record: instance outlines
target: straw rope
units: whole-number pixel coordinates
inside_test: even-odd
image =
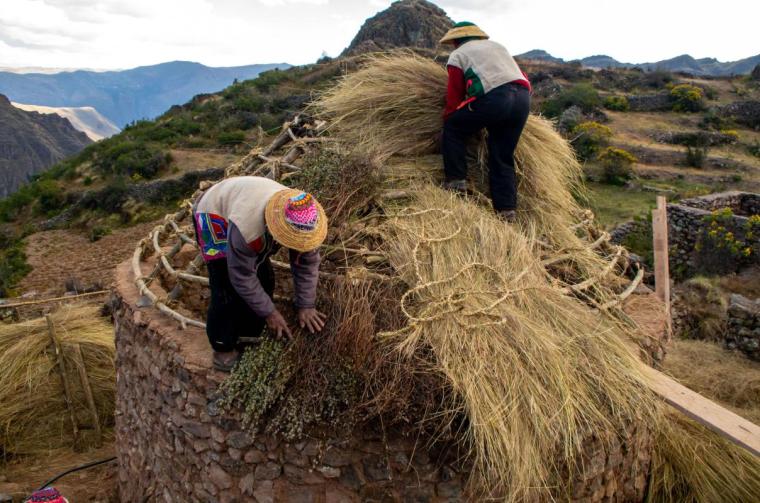
[[[445,209],[431,208],[419,211],[402,210],[395,214],[385,215],[403,230],[414,233],[418,238],[411,260],[417,285],[403,294],[400,306],[409,323],[402,331],[415,329],[418,325],[446,315],[456,313],[457,322],[463,326],[478,327],[503,324],[507,322],[494,312],[496,307],[518,291],[507,288],[508,283],[495,268],[486,264],[474,262],[463,267],[448,278],[431,282],[424,281],[420,269],[419,255],[422,249],[454,239],[463,229],[457,228],[445,236],[426,236],[424,230],[407,226],[403,220],[437,213],[441,219],[450,216]],[[191,214],[192,203],[217,182],[203,180],[191,198],[183,202],[179,211],[166,216],[163,224],[156,227],[136,246],[132,261],[134,280],[140,294],[154,307],[164,314],[179,322],[182,328],[189,326],[206,328],[203,322],[184,315],[171,307],[181,294],[181,283],[192,283],[208,287],[208,278],[197,274],[202,262],[199,254],[192,260],[186,270],[177,270],[170,262],[185,246],[198,247],[195,239],[181,225]],[[325,128],[324,123],[311,123],[297,116],[293,121],[285,123],[277,137],[265,149],[255,148],[239,161],[228,166],[224,177],[246,175],[262,176],[281,179],[301,169],[295,163],[311,144],[330,140],[319,135]],[[624,248],[610,244],[609,233],[595,231],[593,212],[586,211],[570,229],[584,231],[590,242],[584,249],[595,252],[605,248],[609,258],[608,265],[596,275],[576,284],[566,284],[560,288],[564,294],[581,294],[605,278],[628,258]],[[425,291],[455,279],[477,269],[484,270],[495,276],[495,287],[486,291],[475,290],[453,294],[427,305],[420,314],[412,314],[412,300]],[[399,279],[361,267],[344,267],[335,272],[319,271],[319,278],[330,281],[348,281],[353,284],[369,281],[391,282]],[[380,230],[361,229],[339,247],[332,246],[334,250],[361,257],[366,264],[382,264],[387,262],[387,255],[381,251],[362,246],[353,248],[344,245],[363,234],[384,237]],[[148,286],[162,271],[179,283],[165,298],[159,298]],[[603,305],[594,304],[597,309],[608,310],[620,305],[636,289],[643,279],[643,270],[639,270],[636,276],[624,291]],[[462,311],[463,297],[470,294],[494,296],[493,300],[485,307],[472,311]],[[567,249],[546,258],[540,264],[546,268],[564,261],[572,261],[576,251]],[[409,193],[402,191],[391,192],[380,195],[385,202],[411,197]],[[149,256],[155,256],[155,265],[147,276],[143,275],[141,263]],[[271,259],[272,266],[280,270],[290,270],[290,264]],[[472,324],[467,321],[477,317],[493,318],[488,321]],[[510,281],[518,280],[529,271],[525,270]],[[275,153],[286,148],[286,152],[279,158]],[[423,314],[434,310],[438,313],[432,317]],[[289,173],[282,173],[284,167]]]

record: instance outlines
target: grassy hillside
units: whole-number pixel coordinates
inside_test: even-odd
[[[607,227],[639,215],[645,215],[659,192],[673,199],[732,188],[760,190],[760,131],[751,127],[752,115],[738,116],[722,111],[730,103],[760,100],[760,85],[748,77],[704,79],[663,72],[643,72],[626,69],[594,71],[575,65],[533,61],[521,62],[534,84],[533,110],[556,118],[560,129],[571,140],[586,167],[588,187],[587,201]],[[156,219],[186,194],[178,188],[161,192],[159,198],[136,202],[129,194],[153,181],[175,179],[210,168],[222,168],[257,144],[262,144],[310,100],[311,94],[357,64],[354,58],[262,73],[258,78],[236,83],[219,93],[197,96],[185,105],[173,107],[155,121],[134,122],[117,135],[88,147],[83,152],[55,166],[6,200],[0,200],[0,227],[5,235],[0,253],[11,254],[15,264],[22,264],[23,248],[18,239],[32,231],[39,223],[63,213],[65,217],[54,226],[81,230],[95,240],[116,228]],[[25,272],[20,265],[9,272],[0,271],[0,287],[14,283]],[[650,96],[658,96],[654,110],[637,111],[643,96],[645,105]]]

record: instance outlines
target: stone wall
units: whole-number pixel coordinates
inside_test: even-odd
[[[178,502],[356,502],[360,501],[421,502],[472,501],[463,489],[469,472],[457,459],[460,453],[441,445],[430,448],[426,439],[408,438],[399,433],[370,426],[351,432],[329,432],[294,444],[264,434],[253,438],[242,430],[237,417],[219,411],[217,389],[224,375],[211,369],[211,351],[202,329],[179,330],[177,324],[150,307],[141,308],[128,263],[119,267],[112,302],[116,328],[117,372],[116,444],[119,467],[119,494],[122,502],[151,501]],[[648,430],[633,425],[619,437],[608,443],[590,435],[580,460],[581,474],[573,478],[571,501],[643,501],[650,461],[652,440]]]
[[[744,353],[753,360],[760,361],[760,299],[752,301],[738,294],[732,294],[730,300],[728,314],[728,331],[725,343],[729,349],[738,349]]]
[[[670,259],[670,271],[673,276],[680,279],[688,278],[698,273],[713,273],[720,274],[737,270],[742,266],[750,264],[760,263],[760,255],[757,249],[757,236],[751,239],[746,239],[746,226],[749,216],[760,214],[760,194],[735,191],[731,191],[682,200],[677,204],[668,204],[668,232]],[[720,223],[726,231],[755,248],[749,257],[716,256],[719,250],[699,249],[697,244],[709,225],[705,219],[711,216],[712,211],[729,208],[734,214]],[[622,243],[630,234],[645,231],[644,226],[652,225],[644,221],[630,221],[622,224],[610,232],[614,243]]]

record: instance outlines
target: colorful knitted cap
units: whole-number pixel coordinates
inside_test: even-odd
[[[487,39],[490,37],[474,23],[467,21],[463,21],[455,24],[445,35],[440,41],[440,43],[450,43],[457,39],[470,38]]]
[[[44,502],[47,503],[68,503],[68,500],[61,495],[57,489],[50,487],[35,492],[25,501],[32,503],[40,503]]]
[[[319,247],[326,237],[328,224],[326,215],[320,204],[311,194],[296,189],[285,189],[274,194],[269,201],[265,211],[265,219],[267,227],[273,238],[283,246],[301,252],[311,251]]]
[[[313,231],[316,227],[319,215],[317,209],[314,198],[308,193],[302,192],[295,196],[288,198],[284,211],[286,221],[299,230]]]

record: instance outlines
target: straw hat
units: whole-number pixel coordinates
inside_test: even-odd
[[[485,39],[489,39],[489,36],[477,26],[473,23],[467,21],[463,21],[455,24],[453,28],[450,29],[440,41],[440,43],[450,43],[458,39],[473,37]]]
[[[277,242],[286,247],[301,252],[307,252],[318,248],[326,238],[328,223],[326,215],[321,205],[311,194],[295,189],[284,189],[274,194],[268,202],[265,211],[265,219],[268,230]]]

